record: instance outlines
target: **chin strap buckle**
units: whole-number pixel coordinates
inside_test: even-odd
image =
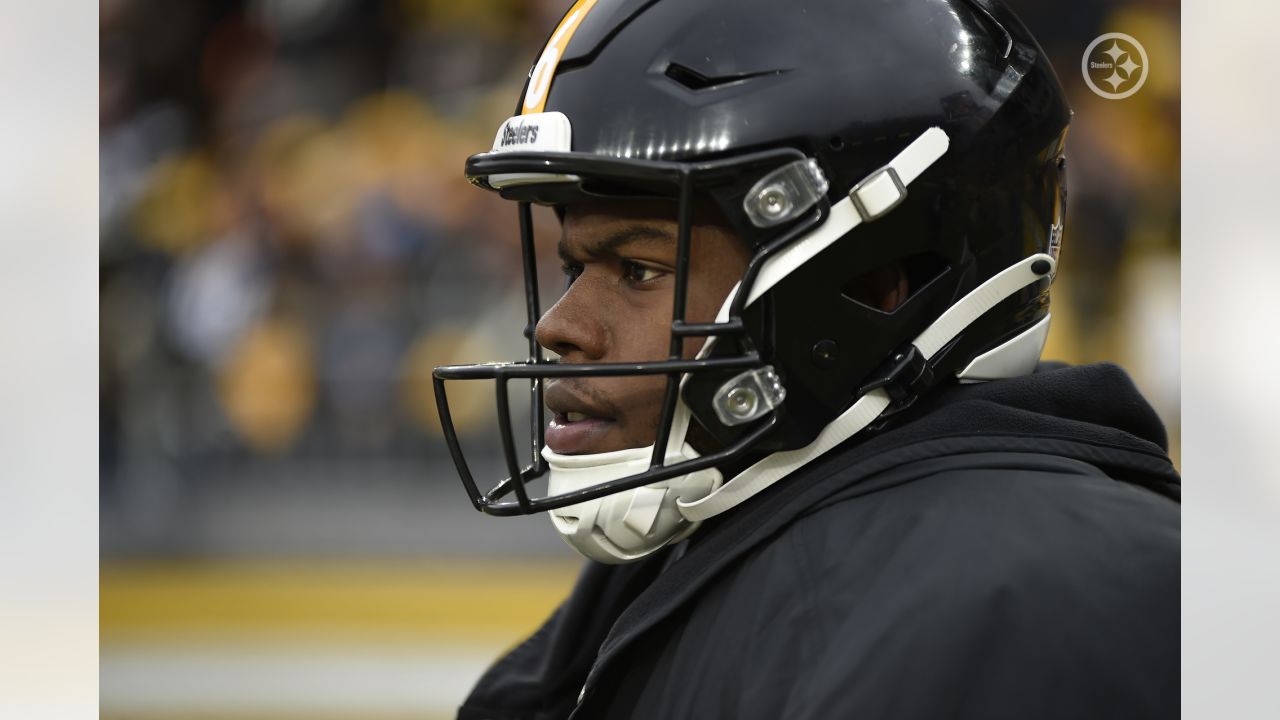
[[[914,344],[909,344],[905,349],[897,351],[870,376],[870,380],[859,388],[857,395],[860,397],[877,388],[885,388],[894,405],[905,407],[933,385],[935,379],[933,370],[928,360]]]
[[[897,169],[891,164],[876,170],[852,188],[848,195],[854,207],[864,222],[869,222],[886,214],[907,198],[907,188]]]

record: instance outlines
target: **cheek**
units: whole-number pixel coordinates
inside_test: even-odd
[[[711,323],[715,320],[728,294],[737,279],[712,287],[700,287],[695,290],[691,289],[686,315],[687,323]],[[684,358],[693,358],[700,351],[708,339],[704,336],[684,338],[682,348]]]
[[[697,250],[691,258],[687,316],[689,322],[713,322],[729,293],[741,278],[751,257],[751,250],[742,242],[724,230],[717,228],[705,228],[698,238]]]
[[[670,297],[663,303],[654,303],[648,307],[630,307],[613,313],[610,319],[613,357],[620,361],[649,361],[666,359],[670,350],[671,310]]]
[[[632,376],[628,377],[610,378],[607,384],[602,383],[600,388],[612,401],[612,405],[617,411],[615,430],[616,438],[609,444],[615,449],[630,447],[642,447],[653,443],[659,423],[666,384],[666,376]]]

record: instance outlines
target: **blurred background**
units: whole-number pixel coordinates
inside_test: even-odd
[[[220,1],[104,0],[100,5],[100,372],[101,706],[103,718],[448,718],[487,662],[538,624],[568,590],[579,562],[540,518],[493,519],[471,510],[439,436],[429,376],[435,364],[520,357],[523,313],[514,208],[462,180],[464,157],[489,147],[498,124],[511,114],[528,67],[570,0],[224,0]],[[1179,458],[1179,5],[1173,2],[1008,0],[1052,56],[1076,113],[1069,136],[1069,208],[1047,357],[1075,362],[1114,360],[1128,368],[1166,422]],[[1113,30],[1135,36],[1147,50],[1151,74],[1137,95],[1111,102],[1089,92],[1080,75],[1080,57],[1094,36]],[[453,395],[457,423],[480,454],[495,445],[488,389]]]

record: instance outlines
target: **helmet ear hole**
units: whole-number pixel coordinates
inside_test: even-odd
[[[945,273],[950,265],[940,254],[933,252],[924,252],[905,258],[901,262],[907,277],[907,281],[909,288],[909,298],[915,295]]]
[[[863,273],[847,283],[840,291],[844,297],[872,311],[885,314],[892,314],[944,273],[949,265],[938,253],[927,252],[892,261],[870,271]]]
[[[863,273],[846,284],[841,291],[845,297],[869,309],[882,313],[891,313],[904,302],[909,292],[907,275],[900,261],[893,261]]]

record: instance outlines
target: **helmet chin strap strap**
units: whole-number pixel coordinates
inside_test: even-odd
[[[711,518],[744,502],[864,429],[884,412],[892,402],[888,391],[881,386],[868,392],[822,430],[812,443],[803,448],[775,453],[756,463],[703,498],[692,501],[678,501],[678,508],[686,520],[697,522]],[[992,277],[954,304],[912,342],[917,352],[927,361],[988,310],[1028,285],[1052,275],[1057,264],[1049,254],[1035,254],[1009,267]]]

